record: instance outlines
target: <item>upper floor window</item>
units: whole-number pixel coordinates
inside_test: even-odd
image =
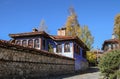
[[[50,42],[48,45],[48,51],[51,52],[55,52],[53,50],[53,46]]]
[[[56,48],[56,52],[59,53],[63,52],[62,51],[62,44],[57,44]]]
[[[108,45],[109,49],[110,51],[111,49],[111,44]]]
[[[74,52],[78,51],[77,50],[77,47],[76,49],[77,45],[75,43],[74,45]]]
[[[33,46],[33,40],[31,39],[29,40],[28,41],[28,47],[32,48]]]
[[[19,45],[20,45],[20,40],[16,40],[16,44]]]
[[[65,43],[64,46],[64,52],[70,52],[70,43]]]
[[[76,53],[79,54],[80,54],[80,48],[77,44],[77,49]]]
[[[46,46],[46,42],[44,38],[42,42],[43,48],[44,50]]]
[[[26,47],[27,45],[27,41],[25,40],[22,41],[22,46]]]
[[[117,48],[119,48],[119,44],[116,44]]]
[[[114,43],[113,45],[113,49],[115,49],[116,48]]]
[[[76,54],[80,54],[80,47],[78,45],[74,44],[74,50]]]
[[[34,48],[39,48],[40,47],[40,43],[39,45],[40,42],[39,39],[35,39],[34,42]]]
[[[109,50],[108,49],[108,45],[105,45],[104,50],[105,51]]]

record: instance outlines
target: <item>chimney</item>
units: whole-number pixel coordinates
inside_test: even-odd
[[[115,40],[116,36],[113,32],[112,37],[113,40],[114,38]]]
[[[66,30],[66,28],[60,28],[62,29],[58,29],[58,36],[65,36]]]
[[[38,31],[35,27],[34,29],[33,27],[32,32],[38,32]]]

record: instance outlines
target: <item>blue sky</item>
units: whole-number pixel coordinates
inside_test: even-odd
[[[55,35],[57,34],[57,29],[63,26],[66,22],[67,18],[69,15],[68,10],[71,5],[73,6],[78,17],[78,20],[81,26],[85,25],[89,25],[88,26],[91,31],[91,32],[95,39],[94,43],[93,45],[95,49],[98,46],[100,49],[102,45],[104,40],[110,39],[113,31],[114,21],[114,17],[118,14],[120,13],[120,1],[118,0],[0,0],[0,39],[8,40],[10,39],[8,35],[8,34],[12,33],[27,32],[31,32],[32,30],[32,28],[40,26],[39,25],[41,20],[44,19],[48,28],[50,32],[50,34]]]

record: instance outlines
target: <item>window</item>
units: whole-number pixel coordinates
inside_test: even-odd
[[[111,44],[108,45],[109,49],[110,51],[111,49]]]
[[[113,49],[113,44],[111,44],[111,49]]]
[[[35,39],[34,42],[34,48],[39,48],[40,46],[40,44],[38,43],[40,43],[39,40],[40,39]]]
[[[64,52],[70,52],[70,44],[69,43],[65,43],[64,46]]]
[[[80,47],[78,45],[74,44],[74,51],[75,53],[80,55]]]
[[[29,40],[28,41],[28,47],[32,48],[33,46],[33,40],[31,39]]]
[[[84,50],[82,50],[82,57],[86,58],[86,51]]]
[[[43,49],[45,49],[46,46],[46,42],[44,38],[42,44],[43,45]]]
[[[77,50],[77,47],[76,49],[77,45],[75,43],[74,45],[74,52],[78,51]]]
[[[76,53],[79,54],[80,54],[80,48],[77,44],[77,49]]]
[[[113,49],[115,49],[116,48],[114,43],[113,45]]]
[[[27,45],[27,41],[25,40],[22,41],[22,46],[26,47]]]
[[[119,44],[117,44],[118,49],[119,48]]]
[[[108,45],[105,45],[104,50],[105,51],[109,50],[108,49]]]
[[[62,51],[62,44],[57,44],[56,48],[56,52],[59,53],[63,52]]]
[[[48,51],[51,52],[55,52],[53,50],[53,46],[50,42],[48,45]]]
[[[20,45],[20,40],[16,40],[16,44],[19,45]]]

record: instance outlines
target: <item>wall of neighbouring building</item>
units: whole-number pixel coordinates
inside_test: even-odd
[[[31,48],[27,48],[20,46],[11,44],[7,42],[0,41],[0,77],[13,76],[25,76],[29,77],[27,76],[33,77],[38,76],[42,77],[40,76],[58,75],[63,74],[72,73],[76,70],[75,69],[74,63],[75,63],[74,59],[58,55],[51,53],[49,53],[45,51],[38,50]]]

